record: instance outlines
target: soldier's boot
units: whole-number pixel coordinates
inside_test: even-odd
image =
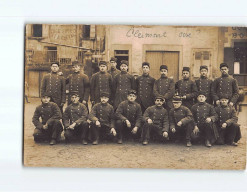
[[[122,144],[122,142],[123,144],[122,139],[118,139],[117,143],[120,144]]]
[[[83,145],[87,145],[88,144],[86,140],[84,139],[83,138],[82,143]]]
[[[50,141],[50,145],[55,145],[57,143],[55,139],[53,139]]]
[[[187,141],[186,145],[187,147],[191,147],[192,146],[191,141]]]
[[[94,140],[92,144],[94,145],[98,145],[98,140],[95,140],[95,142]]]
[[[149,144],[148,143],[147,139],[146,141],[145,139],[142,144],[145,145]]]

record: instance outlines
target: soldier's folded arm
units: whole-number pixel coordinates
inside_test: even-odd
[[[127,119],[127,118],[123,116],[124,109],[123,106],[123,102],[121,102],[118,107],[115,114],[116,114],[117,119],[119,119],[123,121],[126,121]]]
[[[53,114],[50,119],[47,120],[47,124],[50,124],[52,120],[57,119],[58,120],[62,119],[62,114],[58,106],[56,106],[58,105],[54,103],[51,105],[53,112]]]
[[[193,116],[191,112],[187,107],[186,109],[186,114],[187,116],[182,119],[181,120],[182,124],[185,125],[192,121],[193,120]]]
[[[36,109],[33,116],[32,121],[36,128],[38,129],[42,129],[43,125],[39,120],[39,119],[41,116],[39,108],[36,108]]]
[[[81,105],[82,107],[83,112],[81,117],[74,122],[78,125],[80,125],[82,122],[87,121],[88,113],[87,109],[85,105]]]

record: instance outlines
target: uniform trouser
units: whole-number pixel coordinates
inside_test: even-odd
[[[214,135],[213,128],[211,123],[203,123],[201,124],[197,124],[197,125],[199,129],[201,138],[206,139],[204,140],[208,140],[210,141],[214,139]]]
[[[139,127],[138,130],[136,134],[131,133],[132,129],[136,126],[135,125],[134,123],[131,123],[131,127],[129,128],[127,127],[126,122],[121,120],[117,120],[116,123],[117,138],[120,139],[130,139],[128,138],[138,139],[140,136],[140,132],[139,128],[140,129]]]
[[[68,141],[75,140],[80,140],[78,141],[86,140],[88,137],[88,133],[89,127],[87,122],[83,122],[85,123],[81,123],[80,125],[76,125],[74,129],[74,130],[69,129],[65,130],[64,137],[65,135],[65,137]]]
[[[46,130],[42,128],[40,129],[36,128],[34,131],[33,135],[34,137],[34,141],[42,141],[54,139],[58,142],[61,136],[61,133],[63,129],[62,125],[60,121],[56,119],[53,119],[48,125],[48,129],[46,129]]]
[[[98,127],[94,124],[96,123],[93,123],[90,128],[91,134],[91,139],[92,141],[107,140],[112,140],[114,136],[110,133],[111,127],[107,126],[108,125],[101,124],[101,127]]]
[[[146,122],[143,127],[142,133],[142,137],[141,135],[143,141],[145,140],[149,141],[150,139],[150,134],[153,133],[157,135],[159,136],[157,137],[161,140],[165,140],[164,136],[163,138],[163,133],[161,129],[157,126],[153,124],[149,124]]]
[[[228,126],[225,128],[224,129],[219,126],[218,125],[219,133],[219,138],[217,142],[219,144],[225,144],[223,143],[232,144],[233,142],[237,142],[239,141],[241,137],[240,126],[238,124],[234,123],[229,126]]]
[[[188,141],[186,142],[191,141],[191,135],[193,131],[194,127],[194,124],[191,122],[185,125],[183,125],[180,127],[176,125],[175,127],[176,131],[173,135],[173,138],[176,140],[181,140],[185,138],[186,141]]]

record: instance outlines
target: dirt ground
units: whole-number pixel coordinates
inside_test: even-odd
[[[242,139],[239,141],[239,145],[236,147],[226,145],[222,146],[218,146],[216,145],[210,148],[207,148],[203,145],[194,145],[190,148],[188,148],[183,144],[165,143],[167,144],[157,143],[151,143],[145,147],[139,143],[126,142],[121,145],[114,143],[102,143],[95,146],[90,144],[85,146],[78,143],[66,144],[63,141],[55,146],[50,146],[49,143],[35,144],[32,135],[34,127],[31,121],[36,106],[40,104],[40,99],[36,98],[31,98],[29,104],[25,104],[24,131],[23,133],[24,137],[24,150],[23,154],[24,166],[41,167],[69,167],[116,168],[155,168],[178,169],[245,169],[246,161],[246,138],[247,122],[246,118],[247,114],[247,107],[243,108],[239,115],[239,122],[241,126]]]

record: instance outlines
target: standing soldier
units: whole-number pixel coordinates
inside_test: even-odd
[[[65,130],[64,137],[65,135],[66,142],[70,142],[72,140],[80,139],[79,140],[82,144],[87,145],[88,125],[87,121],[88,111],[85,105],[79,102],[80,96],[79,92],[75,91],[74,92],[70,92],[71,100],[72,103],[66,108],[64,113],[63,116],[63,122]]]
[[[167,110],[168,112],[172,107],[173,109],[172,99],[175,93],[175,84],[173,80],[173,79],[167,77],[168,73],[168,67],[165,65],[161,65],[160,67],[160,71],[161,77],[157,80],[155,81],[154,85],[153,92],[155,96],[162,96],[165,101],[163,105]]]
[[[215,101],[216,105],[220,105],[220,99],[223,95],[227,95],[227,97],[229,100],[229,105],[233,106],[237,102],[239,95],[239,90],[237,80],[228,75],[229,70],[228,65],[225,63],[221,63],[220,66],[220,70],[222,74],[221,77],[215,79],[212,85],[212,90],[213,100]]]
[[[197,88],[199,92],[202,91],[205,93],[206,97],[206,102],[210,104],[213,104],[212,94],[211,93],[212,83],[213,81],[207,78],[209,77],[207,77],[208,71],[208,67],[203,65],[204,66],[200,66],[200,75],[201,75],[199,79],[195,81],[195,82],[197,86]]]
[[[65,103],[66,99],[66,92],[65,81],[64,77],[59,75],[58,72],[59,68],[59,64],[58,62],[55,62],[51,63],[51,72],[44,76],[42,80],[41,89],[41,95],[42,97],[45,93],[49,95],[51,99],[51,101],[56,103],[59,107],[62,113],[63,111],[63,107]]]
[[[206,96],[204,92],[199,92],[197,97],[198,103],[192,106],[191,111],[194,117],[195,124],[194,133],[196,134],[199,132],[201,132],[203,137],[205,138],[205,144],[207,147],[211,147],[211,144],[212,140],[216,139],[216,135],[214,134],[213,123],[218,120],[218,116],[213,106],[205,102],[206,100]]]
[[[178,96],[173,98],[173,102],[174,108],[171,109],[169,113],[170,127],[171,132],[173,133],[176,140],[176,142],[180,142],[183,137],[185,137],[186,141],[186,146],[188,147],[192,146],[191,141],[191,135],[193,131],[194,127],[193,116],[191,112],[187,107],[183,106],[182,105],[182,101],[180,97]]]
[[[48,140],[50,141],[50,145],[55,145],[59,140],[61,136],[61,133],[63,129],[60,119],[62,118],[62,115],[60,110],[56,103],[50,102],[50,97],[47,93],[43,93],[41,100],[42,104],[36,107],[32,120],[32,121],[36,128],[35,129],[33,134],[35,143],[36,142]],[[40,119],[41,117],[41,121],[40,123]]]
[[[136,91],[131,89],[128,93],[127,100],[124,101],[120,103],[116,111],[116,127],[118,138],[118,144],[122,144],[123,137],[131,138],[129,137],[137,138],[138,134],[137,133],[138,129],[140,129],[142,120],[142,113],[141,106],[136,102],[135,101],[137,96],[136,95]]]
[[[122,101],[127,100],[128,91],[132,89],[135,89],[135,81],[134,76],[128,73],[128,61],[124,60],[122,60],[120,64],[120,66],[121,72],[115,76],[113,81],[114,99],[114,109],[118,108],[117,107]]]
[[[159,96],[155,97],[155,105],[147,108],[143,116],[143,120],[145,121],[142,134],[143,145],[147,145],[150,138],[150,133],[153,132],[163,139],[168,139],[168,133],[169,127],[168,114],[166,110],[163,106],[164,100],[162,96]]]
[[[222,95],[221,99],[220,100],[220,106],[218,106],[215,108],[217,115],[218,113],[219,120],[217,121],[217,125],[219,132],[219,138],[217,141],[218,144],[225,144],[225,143],[235,146],[239,145],[236,143],[240,140],[241,136],[240,128],[238,124],[237,123],[238,119],[235,108],[232,106],[228,105],[228,100],[229,102],[227,95]]]
[[[96,103],[97,103],[101,102],[100,97],[101,97],[101,93],[104,92],[109,93],[111,99],[112,93],[112,76],[108,73],[107,72],[107,63],[104,61],[100,61],[99,66],[100,71],[92,75],[90,86],[91,90],[91,97],[90,97],[92,105],[93,105]]]
[[[194,101],[195,96],[196,98],[197,92],[197,88],[195,82],[189,79],[190,75],[190,68],[188,67],[183,67],[182,73],[183,79],[179,80],[175,85],[175,89],[176,89],[178,94],[182,99],[182,104],[190,109],[193,105]]]
[[[150,69],[150,64],[147,62],[143,62],[142,65],[143,74],[136,79],[137,97],[137,102],[140,103],[142,110],[143,113],[146,109],[154,104],[153,86],[154,86],[155,79],[149,75]]]
[[[93,106],[88,118],[91,122],[92,120],[91,131],[93,143],[91,144],[96,145],[97,145],[99,141],[99,139],[110,138],[112,138],[112,134],[114,136],[116,136],[116,131],[114,127],[114,110],[112,106],[108,103],[109,99],[109,93],[102,92],[100,97],[101,101],[100,103],[97,103]]]
[[[74,62],[72,66],[72,68],[74,72],[71,74],[69,76],[66,80],[66,84],[69,84],[69,90],[68,105],[72,103],[71,100],[71,96],[72,96],[71,92],[76,91],[78,91],[79,95],[79,101],[85,105],[87,105],[88,100],[89,96],[90,88],[89,79],[87,75],[82,73],[80,73],[81,66],[80,65],[78,62]]]
[[[119,71],[116,66],[117,66],[117,58],[112,57],[110,60],[110,64],[111,66],[109,71],[107,72],[110,73],[113,79],[114,79],[115,76],[119,73],[120,73],[120,69]]]

